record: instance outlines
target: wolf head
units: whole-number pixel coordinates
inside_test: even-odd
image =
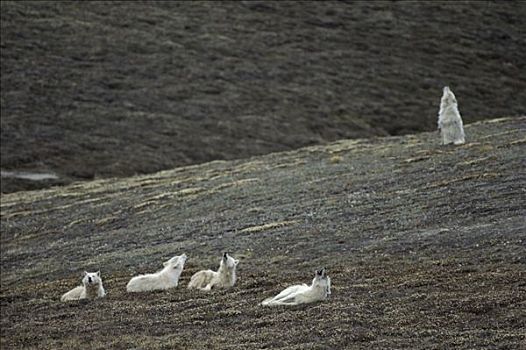
[[[163,265],[166,269],[166,267],[176,269],[182,269],[187,259],[187,258],[186,254],[182,254],[181,256],[175,256],[163,263]]]
[[[448,86],[443,87],[443,95],[442,95],[440,107],[441,111],[450,106],[455,106],[457,105],[457,101],[455,96]]]
[[[319,279],[323,279],[327,277],[326,273],[326,269],[324,268],[320,269],[322,270],[317,270],[316,273],[315,277]]]
[[[90,273],[85,271],[84,274],[84,276],[82,282],[84,286],[93,286],[101,284],[102,280],[101,279],[100,271],[98,271],[94,273]]]
[[[238,259],[235,259],[232,257],[226,252],[223,255],[223,257],[220,264],[220,267],[225,267],[231,270],[235,268],[238,265],[239,261]]]
[[[315,276],[313,280],[313,286],[317,286],[325,289],[326,293],[326,295],[330,295],[331,293],[330,286],[331,288],[331,284],[330,277],[326,274],[326,270],[327,269],[323,268],[321,270],[317,270],[315,274]]]

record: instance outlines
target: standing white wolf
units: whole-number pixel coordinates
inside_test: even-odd
[[[188,285],[189,290],[190,289],[194,288],[208,291],[214,288],[230,288],[236,283],[236,268],[239,262],[239,260],[233,258],[225,252],[222,259],[221,258],[220,266],[217,272],[210,270],[203,270],[198,272],[193,275]]]
[[[440,130],[442,138],[442,144],[446,145],[451,143],[458,145],[465,143],[465,137],[462,120],[458,108],[457,100],[455,96],[448,86],[443,87],[443,94],[441,99],[438,122],[438,129]]]
[[[61,301],[66,301],[84,299],[94,299],[98,297],[104,297],[106,293],[103,287],[101,278],[100,271],[93,273],[89,273],[85,271],[84,276],[82,280],[83,285],[75,288],[62,295]]]
[[[180,256],[175,256],[163,263],[164,267],[162,270],[155,273],[136,276],[131,279],[127,285],[127,292],[140,292],[156,290],[163,290],[179,286],[178,285],[178,281],[188,257],[184,254]]]
[[[331,286],[331,282],[330,277],[326,275],[326,270],[324,269],[316,271],[315,276],[310,287],[305,284],[292,286],[287,288],[274,297],[266,299],[260,304],[265,306],[290,305],[288,306],[310,303],[327,299],[331,292],[330,288]]]

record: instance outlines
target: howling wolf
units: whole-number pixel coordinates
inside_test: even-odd
[[[446,145],[451,143],[458,145],[465,143],[465,136],[463,128],[463,123],[458,108],[457,101],[455,96],[448,86],[443,87],[443,95],[441,99],[438,122],[438,129],[440,130],[442,138],[442,144]]]
[[[323,269],[316,271],[315,276],[310,287],[305,284],[301,285],[295,285],[287,288],[274,297],[266,299],[260,304],[265,306],[288,305],[295,305],[309,303],[324,300],[331,294],[331,282],[330,277],[326,275],[326,271],[324,267]]]
[[[104,297],[106,293],[103,287],[101,278],[100,271],[95,272],[97,273],[92,273],[84,272],[84,276],[82,280],[83,285],[75,288],[66,293],[61,297],[61,301],[77,300],[82,299],[94,299],[98,297]]]
[[[164,267],[161,271],[151,274],[140,275],[132,278],[126,286],[128,292],[138,292],[169,289],[173,287],[177,287],[179,278],[181,274],[188,256],[184,254],[180,256],[175,256],[169,260],[163,263]]]
[[[236,281],[236,268],[239,262],[239,260],[233,258],[225,252],[221,260],[219,269],[217,272],[210,270],[203,270],[198,272],[193,275],[188,285],[189,290],[190,289],[194,288],[208,291],[214,288],[228,288],[233,286]]]

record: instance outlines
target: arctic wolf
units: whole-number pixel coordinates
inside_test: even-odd
[[[310,287],[305,284],[301,285],[295,285],[287,288],[274,297],[266,299],[260,304],[265,306],[288,305],[296,305],[315,302],[327,299],[331,292],[330,288],[331,284],[330,277],[326,275],[326,271],[324,267],[323,269],[316,271],[315,276]]]
[[[132,278],[126,286],[128,292],[139,292],[157,290],[163,290],[175,287],[177,287],[179,278],[181,274],[188,256],[184,254],[180,256],[175,256],[169,260],[163,263],[164,267],[161,271],[151,274],[140,275]]]
[[[458,108],[457,101],[455,96],[448,86],[443,87],[443,94],[441,99],[438,122],[438,129],[440,130],[442,139],[442,144],[446,145],[451,143],[458,145],[465,143],[465,136],[463,128],[463,123]]]
[[[106,293],[103,287],[101,278],[100,271],[96,271],[98,272],[92,273],[84,272],[84,276],[82,280],[82,286],[79,286],[62,295],[61,300],[62,301],[76,300],[83,299],[94,299],[98,297],[104,297]]]
[[[233,286],[236,281],[236,267],[240,261],[233,258],[225,252],[221,260],[219,269],[217,272],[210,270],[199,271],[193,275],[188,285],[189,289],[195,288],[208,291],[214,288],[228,288]]]

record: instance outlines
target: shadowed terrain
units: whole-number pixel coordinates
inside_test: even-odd
[[[467,144],[456,147],[440,146],[437,132],[395,137],[349,140],[241,160],[214,162],[129,178],[97,180],[52,189],[3,195],[1,206],[1,348],[180,349],[240,349],[271,348],[294,349],[403,349],[518,349],[526,342],[526,247],[524,155],[526,151],[526,117],[481,122],[466,126]],[[258,304],[290,284],[310,283],[317,268],[326,266],[332,281],[332,295],[328,301],[306,306],[266,308]],[[163,292],[127,294],[124,289],[131,276],[160,269],[163,261],[184,251],[189,257],[178,288]],[[240,260],[237,285],[229,291],[197,292],[185,289],[191,275],[204,268],[216,268],[224,250]],[[93,301],[59,302],[60,295],[80,283],[82,272],[101,270],[108,297]]]
[[[458,97],[460,110],[466,122],[495,117],[524,115],[526,98],[525,61],[526,54],[525,29],[526,6],[524,2],[282,2],[243,1],[239,2],[19,2],[1,1],[1,166],[4,171],[26,171],[58,174],[58,179],[33,181],[3,176],[0,191],[7,192],[58,185],[80,180],[141,174],[219,159],[237,159],[341,139],[402,134],[435,130],[441,87],[449,84]]]

